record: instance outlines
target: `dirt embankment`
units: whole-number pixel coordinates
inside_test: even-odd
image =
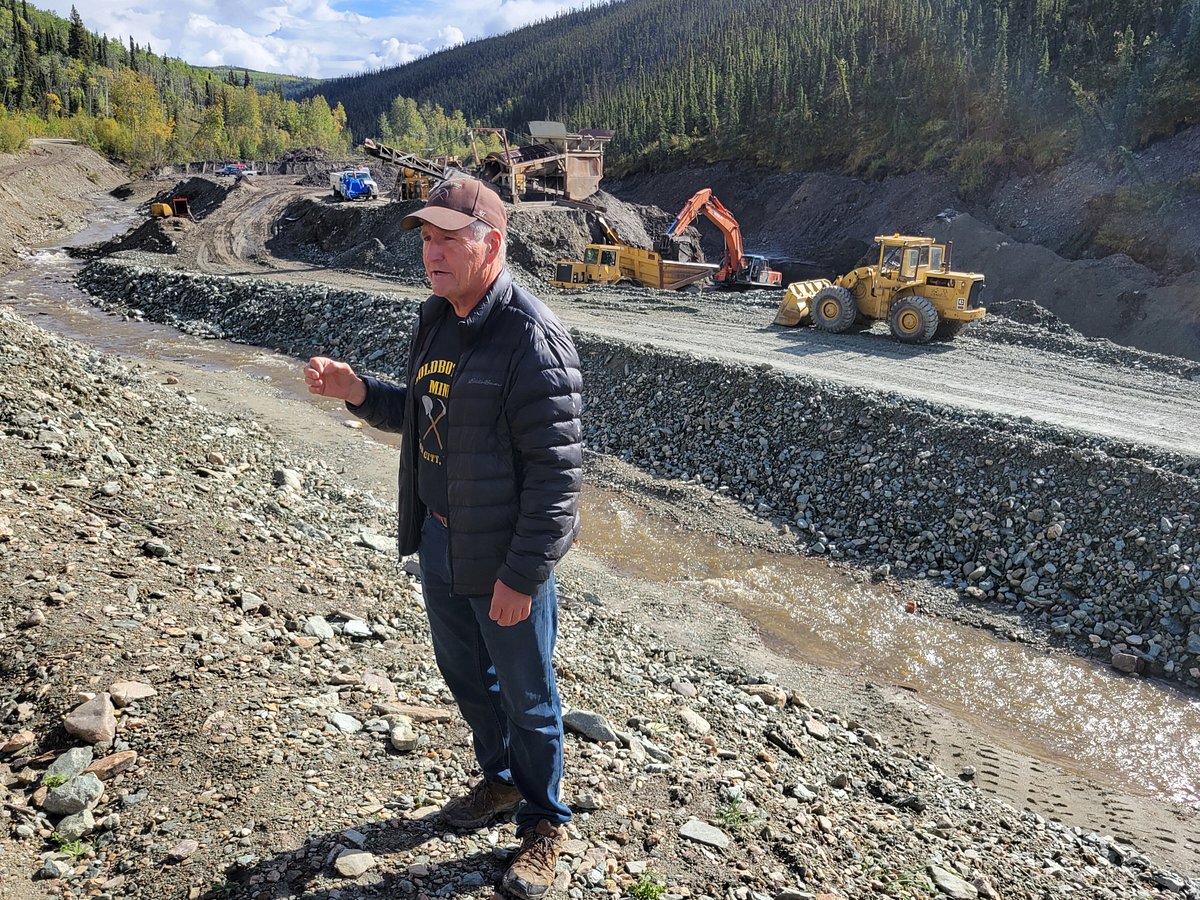
[[[989,202],[970,205],[957,196],[948,179],[926,172],[874,181],[817,173],[779,173],[731,163],[631,177],[608,187],[618,196],[676,211],[695,190],[710,186],[740,220],[748,248],[779,260],[786,278],[811,277],[811,263],[820,274],[833,275],[865,262],[875,234],[896,232],[930,234],[955,241],[954,260],[957,268],[987,275],[986,300],[1038,302],[1083,334],[1157,352],[1200,360],[1200,275],[1194,265],[1200,250],[1200,187],[1194,174],[1200,154],[1200,129],[1191,129],[1121,163],[1083,157],[1046,176],[1017,178],[997,189]],[[719,247],[719,236],[701,226],[708,252]]]
[[[57,233],[66,234],[80,229],[93,205],[89,198],[94,192],[111,190],[127,180],[126,173],[86,147],[69,142],[34,139],[28,151],[15,154],[0,154],[0,273],[12,269],[28,248]]]

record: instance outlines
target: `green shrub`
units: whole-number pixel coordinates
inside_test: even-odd
[[[656,874],[648,871],[641,875],[636,883],[627,889],[626,893],[630,900],[657,900],[666,892],[666,887]]]

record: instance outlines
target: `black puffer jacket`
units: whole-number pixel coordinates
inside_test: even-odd
[[[579,531],[578,500],[582,484],[581,411],[582,381],[578,354],[566,329],[542,302],[514,284],[507,271],[501,273],[479,305],[457,327],[463,329],[462,353],[452,378],[448,420],[446,465],[451,574],[455,593],[491,596],[497,578],[520,593],[533,594],[572,544]],[[416,551],[426,511],[418,496],[413,448],[417,447],[415,397],[406,388],[367,377],[367,398],[361,406],[348,408],[375,428],[402,433],[399,481],[399,549],[402,556]],[[409,350],[408,383],[414,382],[416,364],[423,358],[449,302],[435,295],[423,303]]]

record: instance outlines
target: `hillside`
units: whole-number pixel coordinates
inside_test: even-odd
[[[21,149],[31,135],[74,138],[140,171],[170,162],[198,159],[274,157],[296,146],[318,146],[345,154],[351,143],[343,112],[318,95],[297,100],[289,98],[306,80],[228,68],[206,69],[155,53],[148,47],[92,33],[76,9],[68,20],[12,0],[0,4],[0,153]]]
[[[462,109],[466,116],[520,130],[528,120],[549,118],[617,130],[614,152],[628,166],[645,165],[673,153],[692,159],[746,159],[781,167],[815,165],[871,176],[929,166],[951,169],[966,192],[983,191],[999,176],[1016,168],[1039,169],[1065,160],[1075,146],[1131,148],[1200,120],[1200,10],[1192,0],[1097,4],[1074,0],[1053,3],[856,0],[800,5],[784,0],[627,0],[557,17],[492,39],[472,42],[391,70],[323,82],[319,90],[333,103],[342,103],[355,134],[370,134],[379,116],[397,96]]]

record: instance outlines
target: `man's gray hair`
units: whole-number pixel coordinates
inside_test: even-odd
[[[475,220],[470,224],[473,240],[477,242],[482,242],[488,233],[496,229],[479,220]],[[506,236],[502,235],[500,250],[500,257],[501,262],[506,262],[507,241]]]

